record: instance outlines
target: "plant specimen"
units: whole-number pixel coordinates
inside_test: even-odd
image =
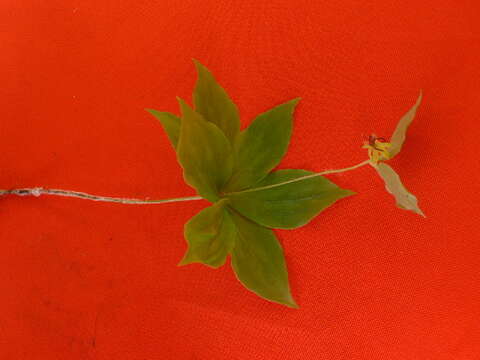
[[[372,135],[364,145],[368,152],[368,159],[354,166],[336,170],[329,170],[318,173],[299,169],[274,170],[286,153],[292,132],[293,114],[299,99],[293,99],[257,116],[246,129],[241,130],[239,112],[236,106],[206,67],[195,60],[198,78],[193,95],[194,108],[179,98],[181,117],[169,113],[148,109],[150,113],[159,120],[176,152],[186,182],[197,191],[198,196],[158,200],[145,200],[91,195],[83,192],[42,188],[33,188],[1,190],[0,195],[54,195],[128,204],[151,204],[206,199],[212,204],[193,216],[184,226],[184,235],[189,246],[179,265],[198,263],[217,268],[225,264],[227,257],[231,257],[231,266],[238,280],[248,289],[265,299],[292,307],[298,307],[290,291],[287,269],[282,248],[272,229],[294,229],[305,225],[322,211],[339,200],[355,193],[341,188],[323,175],[350,171],[370,164],[384,180],[387,191],[393,195],[398,206],[424,216],[417,203],[417,198],[406,189],[398,175],[386,162],[399,153],[405,140],[407,129],[414,117],[422,98],[421,93],[416,103],[400,120],[390,140]]]

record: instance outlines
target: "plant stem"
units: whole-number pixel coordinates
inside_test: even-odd
[[[304,176],[283,182],[249,189],[236,192],[233,192],[225,194],[224,195],[238,194],[257,191],[264,190],[277,187],[296,182],[301,181],[320,176],[325,175],[344,172],[353,170],[359,168],[368,164],[372,161],[369,159],[350,167],[340,169],[326,170],[325,171]]]
[[[33,196],[38,197],[42,195],[48,195],[70,197],[103,202],[109,202],[127,204],[159,204],[184,201],[198,200],[203,199],[199,196],[184,197],[156,200],[143,199],[125,198],[117,198],[113,197],[92,195],[87,193],[74,191],[55,189],[49,189],[38,187],[34,188],[23,188],[7,190],[0,190],[0,196],[8,195],[27,196]]]
[[[141,205],[150,204],[159,204],[177,202],[199,200],[203,199],[199,196],[195,196],[175,198],[155,200],[128,198],[120,198],[105,196],[99,196],[81,192],[57,189],[51,189],[39,187],[33,188],[22,188],[6,190],[0,190],[0,197],[6,195],[29,196],[33,196],[38,197],[42,195],[47,195],[69,197],[77,198],[94,201],[119,203],[124,204],[137,204]],[[300,181],[324,175],[349,171],[359,168],[370,163],[370,159],[353,166],[341,169],[331,170],[327,170],[319,173],[315,173],[280,183],[245,190],[241,191],[224,194],[225,195],[237,194],[251,192],[273,188],[291,183]]]

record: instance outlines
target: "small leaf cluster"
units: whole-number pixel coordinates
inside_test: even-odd
[[[194,108],[179,98],[181,116],[154,110],[147,110],[159,120],[176,152],[186,183],[193,187],[197,193],[213,204],[198,213],[185,224],[184,232],[189,247],[179,265],[199,263],[216,268],[225,264],[227,257],[231,257],[231,266],[238,280],[248,289],[265,299],[292,307],[298,307],[291,293],[283,249],[272,229],[293,229],[305,225],[320,212],[338,200],[353,194],[321,176],[307,177],[315,173],[304,170],[294,169],[274,170],[286,153],[292,131],[293,114],[299,99],[294,99],[279,105],[257,116],[246,129],[241,130],[241,123],[238,108],[206,67],[195,60],[198,78],[193,94]]]
[[[400,120],[391,138],[390,142],[384,142],[377,140],[373,135],[373,142],[363,145],[367,148],[371,160],[370,165],[375,168],[379,175],[384,180],[387,191],[394,196],[397,206],[403,209],[412,211],[424,217],[425,215],[418,205],[418,201],[415,195],[410,193],[403,184],[399,176],[394,169],[384,162],[389,160],[399,154],[406,139],[407,130],[414,118],[423,96],[421,92],[415,104]]]

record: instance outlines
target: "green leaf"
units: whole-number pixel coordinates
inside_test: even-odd
[[[229,213],[225,208],[226,200],[221,200],[213,205],[204,209],[196,215],[185,224],[184,234],[188,244],[188,250],[179,265],[184,265],[192,263],[201,263],[216,268],[222,266],[225,262],[227,256],[231,251],[234,245],[234,241],[236,234],[236,228]]]
[[[198,61],[194,60],[195,65],[198,73],[198,78],[193,96],[195,106],[195,110],[203,116],[206,120],[215,124],[223,131],[225,135],[232,143],[239,132],[240,126],[240,121],[237,107],[232,101],[224,89],[219,85],[210,71]]]
[[[406,133],[409,126],[413,120],[416,114],[417,109],[421,103],[422,97],[422,91],[417,100],[415,105],[402,117],[398,123],[396,128],[390,140],[391,145],[388,151],[391,159],[392,158],[399,153],[406,138]]]
[[[220,129],[212,123],[205,121],[202,116],[189,107],[183,100],[179,99],[182,115],[180,136],[178,144],[177,153],[178,160],[184,170],[184,178],[187,183],[196,189],[201,196],[210,201],[214,202],[218,200],[218,192],[229,178],[232,172],[233,160],[230,143]]]
[[[298,307],[291,294],[288,279],[288,275],[282,248],[275,235],[272,230],[260,226],[232,211],[232,216],[237,229],[237,235],[231,257],[232,261],[231,264],[237,278],[245,287],[265,299],[292,307]]]
[[[341,198],[354,194],[352,191],[340,188],[331,181],[312,172],[304,170],[287,169],[289,170],[281,170],[271,173],[253,188],[242,192],[228,194],[231,206],[245,216],[261,225],[272,228],[293,229],[304,225],[326,208]],[[299,180],[304,177],[308,178]]]
[[[178,140],[180,135],[180,131],[181,123],[180,118],[168,112],[161,112],[156,110],[150,109],[146,109],[149,113],[153,115],[157,120],[159,120],[171,143],[175,150],[177,148]]]
[[[410,210],[424,217],[426,217],[422,211],[418,206],[416,197],[408,191],[402,183],[400,178],[398,174],[388,165],[382,162],[375,165],[372,165],[377,171],[384,181],[385,182],[386,190],[394,196],[396,200],[397,206],[401,208],[406,210]]]
[[[250,187],[265,177],[273,168],[277,166],[282,158],[285,154],[290,140],[292,129],[292,116],[296,105],[300,99],[295,99],[278,106],[258,116],[247,129],[241,132],[234,145],[235,165],[232,177],[225,190],[230,191],[241,190]]]

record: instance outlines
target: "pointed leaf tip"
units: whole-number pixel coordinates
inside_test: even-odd
[[[320,176],[310,177],[315,174],[307,170],[283,169],[268,174],[263,180],[247,191],[234,193],[228,195],[232,206],[244,216],[263,226],[271,228],[294,229],[305,225],[321,212],[339,200],[354,194],[354,192],[339,187],[327,178]]]
[[[234,247],[231,253],[231,265],[238,280],[248,289],[264,299],[285,305],[294,308],[299,308],[291,294],[288,278],[288,274],[282,247],[278,241],[273,231],[257,224],[245,218],[234,211],[231,211],[232,218],[236,226],[237,233]]]
[[[188,249],[183,258],[178,265],[180,266],[193,263],[201,263],[214,268],[218,268],[224,264],[227,256],[231,251],[234,245],[234,240],[236,233],[236,229],[229,213],[225,208],[227,200],[221,200],[211,206],[204,209],[189,220],[185,225],[184,232],[185,238],[188,243]]]
[[[238,109],[225,90],[217,81],[209,69],[197,60],[193,59],[197,71],[198,77],[193,94],[193,98],[195,106],[195,110],[203,116],[206,120],[215,124],[222,130],[227,138],[233,143],[240,130],[240,119]]]
[[[411,194],[405,187],[402,182],[398,174],[388,165],[382,162],[372,166],[376,169],[382,179],[384,180],[386,189],[389,193],[393,195],[396,201],[397,206],[405,210],[409,210],[421,216],[426,217],[422,210],[418,207],[418,201],[415,195]]]
[[[236,161],[234,168],[232,177],[227,185],[225,190],[229,192],[237,191],[245,189],[257,183],[267,176],[273,168],[277,166],[287,151],[291,136],[293,124],[293,114],[299,99],[297,98],[284,103],[273,108],[263,113],[256,117],[249,127],[240,133],[234,146],[234,150]]]
[[[423,91],[420,89],[420,93],[415,104],[410,109],[400,120],[397,125],[396,129],[391,137],[390,144],[391,144],[388,150],[390,159],[392,158],[400,152],[404,142],[406,138],[406,134],[409,127],[415,117],[418,108],[421,103],[423,96]]]
[[[174,149],[177,147],[180,134],[180,129],[181,123],[180,118],[172,114],[167,112],[163,112],[152,109],[144,109],[156,118],[160,123],[162,127],[166,133]]]

